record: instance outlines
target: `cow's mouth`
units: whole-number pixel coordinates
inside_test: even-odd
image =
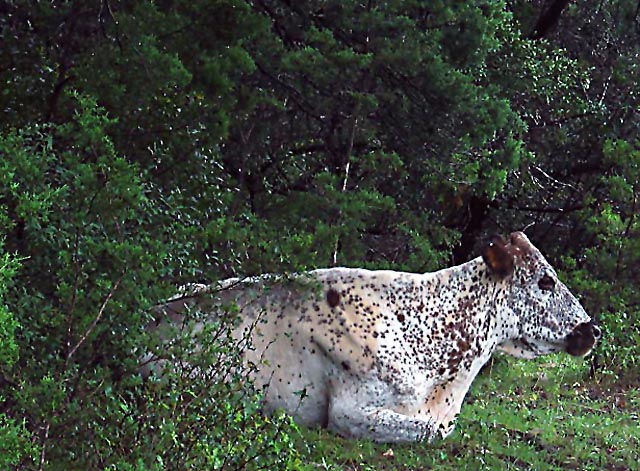
[[[601,330],[591,322],[579,324],[566,338],[565,351],[573,356],[583,356],[589,353],[595,344],[597,340],[601,335]]]

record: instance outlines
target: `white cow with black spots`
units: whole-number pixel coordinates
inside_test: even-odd
[[[346,437],[360,437],[382,442],[411,442],[449,436],[466,394],[477,373],[497,349],[520,358],[532,358],[562,350],[576,356],[588,354],[601,333],[546,260],[523,233],[515,232],[507,241],[497,235],[486,245],[480,257],[458,266],[424,274],[344,268],[321,269],[287,278],[267,276],[247,280],[231,279],[208,287],[202,285],[160,307],[158,311],[175,324],[192,308],[217,311],[221,304],[238,304],[240,321],[234,333],[238,338],[249,335],[253,346],[244,352],[245,361],[260,365],[253,379],[257,386],[265,385],[264,408],[268,412],[281,408],[291,413],[299,423],[309,426],[324,426]]]

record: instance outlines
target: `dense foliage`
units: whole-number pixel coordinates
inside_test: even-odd
[[[640,67],[636,2],[485,2],[218,0],[176,1],[114,0],[40,2],[0,1],[0,349],[0,468],[45,469],[111,469],[294,468],[299,461],[289,435],[294,430],[286,418],[261,419],[251,392],[239,394],[232,381],[225,384],[176,371],[165,384],[143,381],[137,371],[140,352],[153,341],[144,331],[150,307],[172,294],[175,285],[229,276],[343,265],[427,271],[476,256],[478,243],[490,233],[522,229],[541,247],[602,325],[606,336],[591,362],[595,375],[632,374],[640,359],[639,237],[640,121]],[[236,347],[223,343],[203,352],[201,362],[215,362],[221,350],[232,353]]]

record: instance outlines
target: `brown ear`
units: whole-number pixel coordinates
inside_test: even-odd
[[[489,269],[490,273],[499,277],[504,278],[512,274],[514,269],[514,257],[504,238],[499,235],[494,235],[489,242],[483,249],[482,253],[482,257]]]

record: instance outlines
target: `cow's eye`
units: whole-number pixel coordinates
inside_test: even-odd
[[[538,284],[540,289],[544,291],[553,291],[555,286],[555,281],[552,277],[548,275],[545,275],[540,279]]]

